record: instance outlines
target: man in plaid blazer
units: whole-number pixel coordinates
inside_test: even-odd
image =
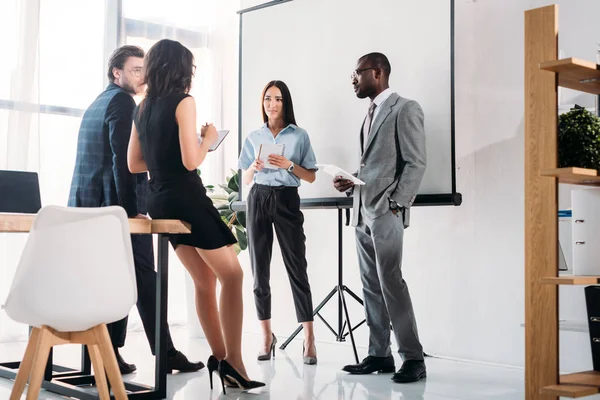
[[[127,152],[132,126],[133,112],[136,105],[132,95],[143,94],[144,86],[142,73],[144,52],[141,48],[134,46],[122,46],[112,54],[108,68],[109,85],[94,101],[85,112],[79,129],[77,152],[68,205],[74,207],[100,207],[117,205],[123,207],[130,218],[146,218],[147,173],[130,174],[127,163]],[[151,235],[131,235],[135,266],[138,295],[137,306],[152,353],[155,354],[156,276],[154,268],[154,255]],[[107,325],[120,369],[123,374],[130,373],[136,370],[136,365],[126,363],[120,355],[118,349],[124,346],[127,324],[127,318]],[[182,372],[197,371],[205,366],[202,362],[195,363],[188,361],[187,357],[175,349],[167,326],[167,371],[178,370]]]

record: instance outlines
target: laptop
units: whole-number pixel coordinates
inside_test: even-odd
[[[41,208],[41,201],[38,174],[35,172],[0,170],[0,212],[11,213],[37,213]]]

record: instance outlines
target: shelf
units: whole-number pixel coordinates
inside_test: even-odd
[[[600,66],[594,63],[575,58],[568,58],[566,59],[544,62],[539,65],[540,69],[557,73],[559,86],[592,94],[600,95]]]
[[[589,329],[587,321],[579,321],[563,320],[559,320],[559,330],[562,331],[574,332],[585,333],[589,333]],[[524,328],[525,324],[521,322],[520,327]]]
[[[541,389],[541,393],[545,395],[550,395],[571,398],[579,398],[588,396],[600,393],[600,390],[597,388],[589,386],[577,385],[571,385],[566,384],[562,385],[557,385],[547,386]]]
[[[600,186],[600,177],[598,174],[597,170],[591,169],[572,167],[562,168],[540,170],[540,176],[554,177],[559,179],[559,183],[573,184],[577,185]]]
[[[588,371],[570,374],[562,375],[560,377],[560,385],[567,384],[577,385],[590,386],[600,388],[600,371]]]
[[[560,385],[553,385],[542,388],[542,393],[547,394],[566,397],[575,398],[583,397],[600,393],[600,372],[596,371],[587,371],[585,372],[569,374],[560,376]]]
[[[560,276],[558,277],[552,277],[542,278],[542,284],[567,285],[591,285],[600,284],[600,276]]]

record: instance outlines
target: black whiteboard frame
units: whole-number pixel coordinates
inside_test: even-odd
[[[451,92],[451,101],[450,105],[451,109],[451,193],[433,194],[418,194],[413,205],[420,206],[446,206],[451,205],[458,206],[462,204],[462,194],[457,192],[456,187],[456,169],[455,146],[455,0],[449,0],[451,9],[450,16],[450,37],[451,41],[450,56]],[[244,14],[290,2],[295,0],[273,0],[265,3],[244,9],[238,11],[239,19],[238,80],[238,156],[241,152],[242,146],[242,87],[243,19]],[[240,181],[239,188],[239,199],[242,199],[242,185]]]

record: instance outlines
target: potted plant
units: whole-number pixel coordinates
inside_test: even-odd
[[[571,111],[564,113],[559,116],[558,132],[558,163],[559,168],[568,167],[579,167],[600,170],[600,117],[596,116],[584,108],[576,105]]]
[[[232,211],[232,203],[239,200],[239,191],[240,173],[232,170],[232,175],[226,178],[225,184],[218,185],[226,193],[216,193],[213,185],[205,185],[210,197],[218,211],[222,219],[235,236],[238,242],[234,246],[237,255],[248,247],[246,228],[246,213],[242,211]],[[200,174],[200,169],[197,173]]]

